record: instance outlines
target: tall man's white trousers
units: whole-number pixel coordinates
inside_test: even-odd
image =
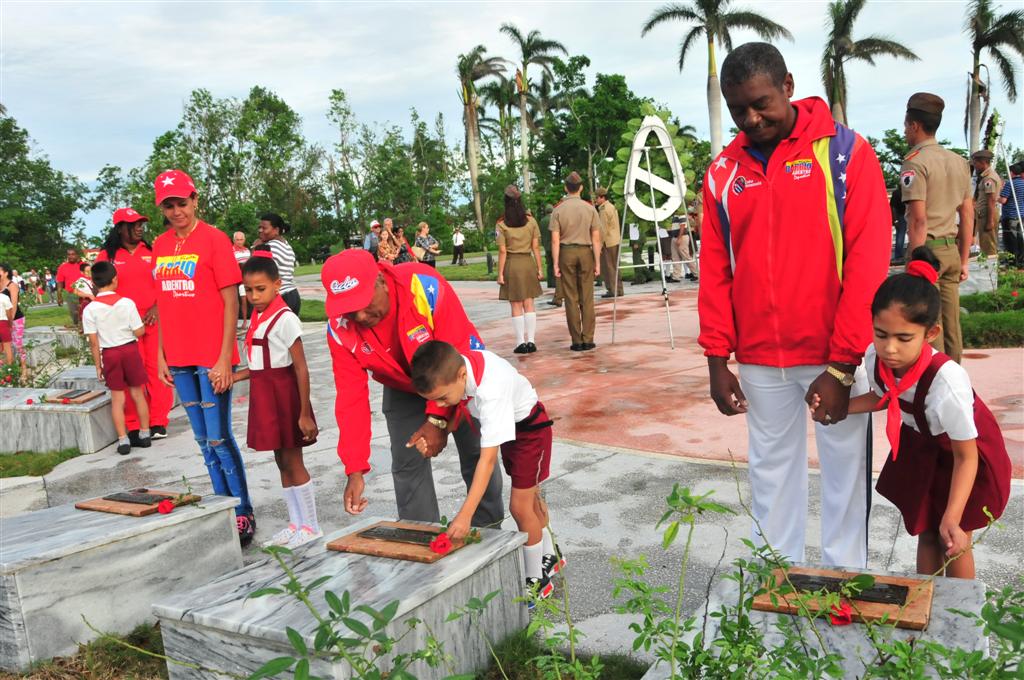
[[[741,386],[748,402],[747,422],[749,433],[749,475],[752,499],[751,510],[764,535],[760,536],[756,523],[753,531],[755,543],[762,544],[765,539],[788,560],[799,562],[805,561],[805,536],[808,498],[807,407],[803,399],[811,383],[825,370],[826,366],[798,366],[785,369],[741,363],[739,370]],[[826,565],[864,568],[867,560],[867,527],[871,496],[870,457],[868,442],[869,414],[848,416],[840,423],[827,426],[815,423],[815,439],[820,463],[822,560]],[[857,396],[868,392],[866,371],[860,367],[850,396]]]

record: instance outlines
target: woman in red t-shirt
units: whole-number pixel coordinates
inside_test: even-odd
[[[242,457],[231,430],[231,392],[233,367],[240,362],[234,326],[238,311],[237,287],[241,278],[228,235],[196,218],[197,194],[193,181],[185,172],[170,170],[159,175],[154,182],[156,199],[170,228],[153,242],[153,256],[159,323],[158,373],[165,384],[174,386],[187,413],[196,439],[203,453],[215,493],[240,498],[236,513],[239,536],[243,546],[251,542],[256,527]]]

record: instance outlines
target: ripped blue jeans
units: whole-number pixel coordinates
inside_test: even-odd
[[[200,366],[169,367],[180,400],[189,418],[195,438],[203,454],[215,494],[236,497],[240,502],[235,509],[236,515],[251,514],[253,510],[248,490],[244,466],[240,451],[231,430],[231,389],[219,394],[215,393],[207,374],[210,369]]]

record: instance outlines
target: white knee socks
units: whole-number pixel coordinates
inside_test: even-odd
[[[525,343],[524,334],[524,316],[512,316],[512,323],[516,337],[516,346]]]
[[[289,523],[296,530],[301,526],[302,522],[301,512],[298,499],[295,493],[295,487],[286,487],[281,490],[288,508]]]
[[[537,317],[535,312],[526,312],[523,317],[525,321],[525,334],[526,342],[535,342],[536,326],[536,321]]]
[[[552,535],[548,528],[544,527],[542,535],[543,554],[547,555],[550,554],[555,554],[555,549]]]
[[[541,578],[542,572],[543,542],[538,542],[532,545],[523,545],[524,567],[527,578]]]
[[[320,531],[317,515],[315,499],[315,491],[312,479],[308,482],[300,486],[292,487],[293,493],[297,501],[301,517],[301,524],[298,526],[305,526],[316,532]]]

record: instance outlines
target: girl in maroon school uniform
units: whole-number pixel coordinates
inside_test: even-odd
[[[911,535],[918,535],[917,573],[932,574],[940,571],[947,559],[954,558],[945,570],[948,577],[975,578],[975,567],[972,552],[972,531],[987,526],[990,516],[998,519],[1007,505],[1012,468],[1001,432],[992,413],[974,393],[966,371],[946,355],[933,350],[928,344],[942,333],[938,324],[940,301],[935,285],[939,264],[930,250],[923,246],[915,249],[906,272],[886,279],[874,296],[872,311],[875,340],[863,358],[873,392],[851,399],[849,413],[861,413],[888,408],[886,432],[893,448],[878,479],[877,490],[897,506]]]
[[[289,308],[279,293],[281,281],[278,269],[267,246],[257,246],[242,268],[243,282],[247,300],[254,312],[244,341],[249,368],[234,373],[234,381],[250,379],[247,445],[257,451],[273,450],[280,473],[290,523],[274,535],[265,545],[295,548],[323,536],[317,518],[313,484],[303,462],[302,447],[315,444],[318,431],[310,401],[309,374],[301,340],[301,322]]]

